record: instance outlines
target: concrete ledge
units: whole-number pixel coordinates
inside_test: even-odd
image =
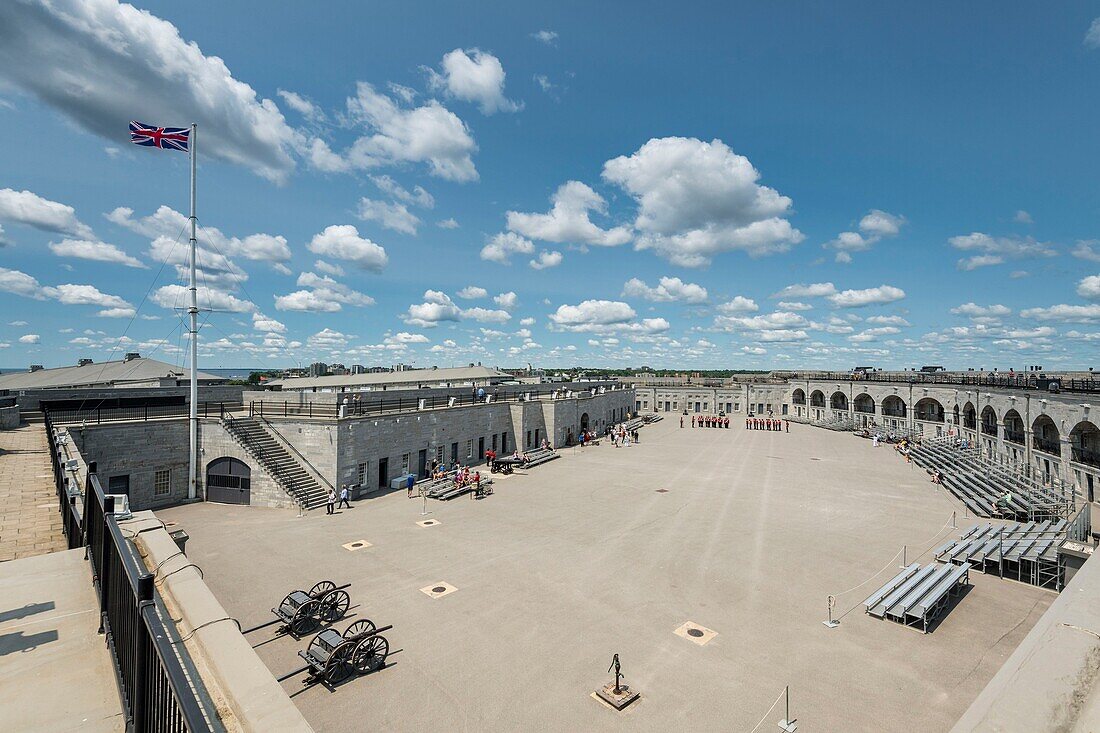
[[[1100,729],[1100,612],[1100,560],[1087,561],[998,671],[952,729],[952,733],[968,733],[972,731],[1029,731],[1033,733],[1085,733]]]
[[[238,629],[237,623],[226,619],[229,615],[214,596],[187,557],[181,554],[160,520],[151,512],[136,512],[134,518],[119,524],[127,534],[136,533],[135,541],[148,569],[158,568],[155,581],[170,615],[179,619],[178,630],[182,637],[192,636],[184,643],[218,709],[219,714],[228,731],[305,733],[313,730]]]

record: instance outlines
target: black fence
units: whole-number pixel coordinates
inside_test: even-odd
[[[82,506],[77,502],[81,492],[72,489],[60,454],[51,411],[43,410],[44,420],[63,529],[70,550],[83,546],[89,560],[100,609],[100,629],[111,652],[129,733],[195,733],[215,730],[208,720],[176,654],[168,629],[157,612],[153,574],[148,572],[124,536],[113,514],[114,498],[105,495],[96,476],[90,473],[85,482]]]
[[[996,372],[966,373],[929,373],[913,372],[851,373],[821,372],[817,373],[801,373],[788,375],[791,381],[802,379],[825,381],[843,381],[905,383],[916,384],[935,384],[980,387],[996,387],[1027,390],[1060,391],[1078,393],[1100,393],[1100,378],[1077,379],[1043,376],[1030,373],[1020,374],[1011,374]]]
[[[154,577],[144,566],[125,538],[115,518],[113,497],[105,495],[96,476],[90,473],[85,486],[84,523],[87,548],[100,607],[100,626],[112,655],[129,731],[140,732],[213,731],[177,654],[167,629],[156,609]]]
[[[187,404],[177,405],[145,405],[114,407],[91,407],[79,409],[50,409],[49,412],[54,424],[98,424],[102,422],[137,421],[144,421],[169,418],[185,418],[189,416],[189,408]],[[229,411],[243,409],[242,403],[216,402],[200,402],[197,407],[197,413],[200,418],[219,418]]]
[[[506,390],[488,391],[480,396],[474,393],[455,395],[432,394],[433,390],[424,389],[425,394],[413,396],[389,397],[385,396],[363,399],[363,395],[372,395],[365,392],[334,394],[335,402],[311,402],[303,403],[287,400],[257,400],[249,402],[249,415],[256,417],[300,417],[315,418],[358,417],[409,412],[421,409],[435,409],[483,404],[487,397],[491,397],[493,403],[513,403],[527,401],[550,400],[555,392],[527,390]],[[591,389],[572,389],[574,396],[584,397],[591,394]],[[348,401],[345,406],[342,401],[346,395]],[[558,394],[565,394],[563,389]]]

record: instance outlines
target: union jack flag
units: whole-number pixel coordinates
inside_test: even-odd
[[[129,126],[132,142],[138,145],[188,152],[190,128],[158,127],[149,125],[135,121],[130,121]]]

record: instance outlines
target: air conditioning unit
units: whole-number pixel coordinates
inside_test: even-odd
[[[76,459],[70,459],[65,462],[64,467],[66,471],[76,472],[79,466],[79,461]]]
[[[128,519],[133,517],[129,507],[129,499],[128,495],[122,494],[108,494],[105,496],[114,498],[114,509],[111,514],[117,519]]]

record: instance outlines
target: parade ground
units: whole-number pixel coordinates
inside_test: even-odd
[[[1056,596],[1049,591],[971,571],[969,588],[929,634],[865,615],[860,602],[895,573],[904,544],[907,561],[931,562],[927,551],[950,538],[953,510],[960,531],[974,523],[951,497],[893,451],[848,434],[792,423],[789,433],[746,431],[743,416],[731,418],[730,429],[681,429],[674,417],[641,429],[640,445],[562,450],[562,459],[496,481],[492,497],[426,503],[398,491],[362,501],[334,515],[204,503],[157,511],[159,517],[190,534],[187,553],[224,606],[246,628],[272,619],[270,610],[288,591],[326,579],[351,584],[352,612],[336,629],[363,617],[390,626],[391,667],[331,689],[318,685],[304,690],[298,677],[282,684],[318,731],[753,731],[774,731],[785,711],[779,695],[790,685],[790,714],[804,731],[948,731]],[[249,635],[261,658],[277,676],[300,665],[296,652],[307,644],[263,630]],[[619,713],[591,696],[611,678],[607,670],[617,652],[626,684],[641,693],[640,700]],[[828,595],[837,595],[838,628],[825,628]]]

